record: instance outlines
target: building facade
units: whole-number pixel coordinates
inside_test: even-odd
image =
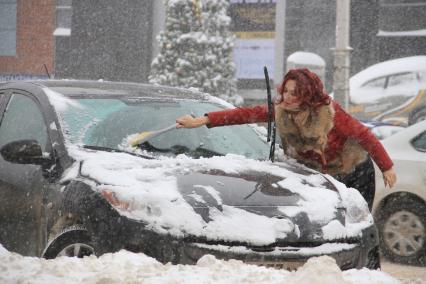
[[[143,0],[139,1],[127,0],[74,1],[72,3],[72,19],[70,25],[70,31],[69,35],[56,36],[55,67],[55,77],[60,78],[97,79],[141,82],[146,82],[149,74],[152,55],[153,12],[153,0]]]
[[[373,64],[387,60],[401,57],[426,54],[426,1],[422,0],[368,0],[358,1],[352,0],[350,14],[350,46],[352,50],[350,57],[351,67],[351,76]],[[333,68],[333,53],[332,49],[335,45],[336,17],[336,2],[327,0],[285,0],[286,4],[285,20],[284,51],[286,57],[297,51],[302,51],[315,53],[322,57],[326,63],[325,85],[328,91],[332,90]]]
[[[0,0],[0,80],[22,79],[35,78],[47,78],[49,72],[53,72],[54,60],[54,41],[52,35],[54,30],[55,0],[33,0],[29,1],[21,0]]]
[[[164,6],[160,0],[97,0],[93,1],[71,0],[0,0],[0,80],[31,78],[47,78],[48,73],[58,78],[119,80],[124,81],[147,82],[152,59],[158,50],[155,44],[155,37],[161,29],[161,22],[164,22]],[[371,65],[385,60],[407,56],[426,54],[426,0],[368,0],[358,1],[352,0],[351,5],[350,33],[351,59],[351,75]],[[285,59],[295,52],[300,51],[315,53],[323,58],[326,64],[325,84],[328,91],[332,90],[333,54],[332,49],[335,45],[335,26],[336,2],[328,0],[279,0],[285,5],[284,22],[284,49],[276,52],[282,52]],[[262,78],[241,78],[239,84],[240,88],[262,89],[265,85]],[[276,1],[248,1],[243,0],[230,2],[236,4],[256,5],[270,9]],[[237,17],[236,5],[230,14],[235,27],[244,28]],[[264,31],[262,27],[250,27],[251,34],[261,31],[264,36],[272,28],[268,26]],[[246,13],[253,14],[247,7],[241,6]],[[272,18],[272,12],[267,18]]]

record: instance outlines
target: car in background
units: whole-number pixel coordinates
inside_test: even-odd
[[[362,123],[369,128],[376,137],[381,140],[386,138],[404,129],[405,129],[405,127],[400,125],[395,125],[388,123],[377,121],[363,121],[361,120]]]
[[[302,265],[310,256],[331,255],[342,269],[379,267],[378,242],[377,230],[366,203],[358,191],[346,187],[332,178],[290,161],[268,162],[269,146],[253,125],[212,128],[173,129],[142,143],[137,147],[130,146],[128,141],[140,132],[161,129],[175,122],[176,118],[188,113],[198,116],[210,111],[220,110],[232,106],[217,98],[191,90],[141,84],[68,80],[50,81],[13,82],[0,84],[0,242],[6,249],[23,255],[43,257],[99,255],[124,249],[135,252],[142,252],[164,263],[193,264],[206,253],[222,259],[237,259],[254,264],[293,269]]]
[[[388,258],[394,261],[409,264],[426,264],[426,121],[422,121],[399,132],[381,141],[394,163],[394,168],[397,174],[397,182],[393,188],[385,188],[381,172],[376,167],[376,190],[373,208],[373,213],[380,232],[380,244],[382,253]]]
[[[350,99],[349,112],[354,116],[362,120],[372,120],[385,122],[397,125],[411,125],[426,119],[426,56],[414,56],[390,60],[375,64],[361,71],[350,78]]]

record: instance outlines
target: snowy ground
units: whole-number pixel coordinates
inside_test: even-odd
[[[426,284],[426,267],[422,267],[405,265],[393,263],[385,260],[381,262],[382,267],[382,271],[383,271],[391,275],[401,281],[401,283],[420,284]]]
[[[250,265],[235,260],[227,261],[218,260],[209,254],[201,258],[196,265],[174,265],[168,264],[164,265],[145,255],[132,253],[123,250],[117,253],[104,255],[98,258],[94,256],[86,257],[82,259],[65,257],[49,260],[23,256],[9,252],[0,245],[0,283],[59,283],[63,284],[70,283],[234,283],[284,283],[289,284],[320,283],[355,283],[360,284],[381,283],[386,284],[401,283],[396,279],[384,272],[365,269],[358,270],[354,269],[342,272],[337,266],[332,258],[326,256],[311,258],[305,265],[294,272],[283,270],[278,270]]]

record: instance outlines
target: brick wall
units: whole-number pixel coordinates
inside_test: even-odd
[[[44,65],[45,63],[50,73],[53,73],[54,47],[53,35],[55,15],[55,0],[17,0],[17,24],[16,47],[16,56],[0,56],[0,74],[14,74],[37,75],[45,75]]]

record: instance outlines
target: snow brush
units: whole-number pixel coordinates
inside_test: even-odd
[[[134,147],[152,138],[172,130],[175,129],[176,129],[177,125],[175,122],[174,124],[162,129],[154,131],[148,131],[142,132],[138,134],[127,143],[131,146]]]

